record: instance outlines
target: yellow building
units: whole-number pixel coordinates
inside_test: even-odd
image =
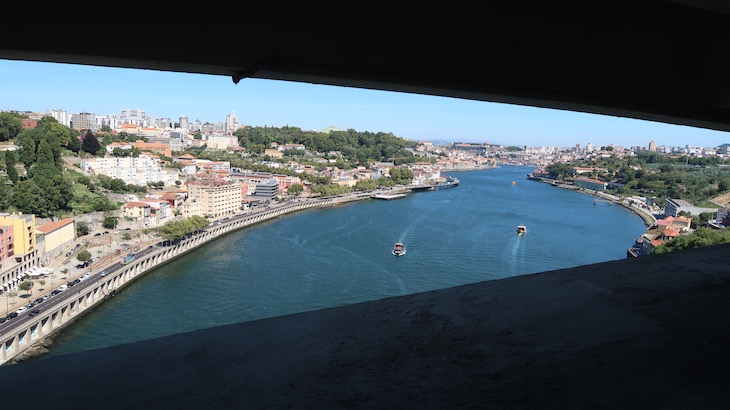
[[[196,215],[199,216],[206,216],[203,212],[203,205],[201,199],[197,198],[189,198],[180,204],[179,208],[181,215],[185,218],[189,218]]]
[[[38,266],[40,262],[38,246],[36,240],[35,216],[31,214],[27,215],[20,213],[0,213],[0,226],[8,226],[12,227],[13,239],[13,244],[12,255],[7,257],[0,269],[0,291],[9,291],[17,288],[17,286],[23,279],[25,274],[32,268]]]
[[[239,183],[218,179],[204,180],[190,181],[187,185],[189,200],[193,198],[197,198],[201,201],[203,214],[207,217],[217,217],[234,213],[240,210],[242,205],[242,190]]]
[[[35,251],[37,247],[36,240],[36,236],[35,215],[31,214],[25,215],[21,213],[0,213],[0,226],[13,226],[13,239],[14,253],[17,258]]]

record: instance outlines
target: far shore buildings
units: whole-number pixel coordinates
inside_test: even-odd
[[[692,215],[699,215],[702,213],[713,213],[713,214],[718,212],[718,208],[706,208],[698,207],[684,200],[678,199],[667,198],[665,202],[665,216],[677,217],[680,212],[684,211],[684,213]]]
[[[596,191],[605,191],[607,187],[608,183],[600,180],[585,178],[575,178],[573,182],[574,185],[577,186]]]

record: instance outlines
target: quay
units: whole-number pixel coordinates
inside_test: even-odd
[[[116,257],[109,255],[96,268],[94,273],[86,279],[48,299],[38,306],[41,313],[31,317],[28,311],[21,313],[15,318],[0,325],[0,365],[16,363],[41,354],[45,351],[45,344],[62,329],[89,313],[92,309],[137,278],[166,263],[226,234],[263,221],[275,218],[282,215],[307,209],[335,206],[361,200],[376,199],[390,200],[404,197],[412,192],[435,189],[433,185],[409,185],[394,188],[387,191],[360,192],[344,195],[307,199],[281,205],[277,204],[260,211],[236,214],[214,221],[200,233],[169,246],[161,246],[158,242],[135,253],[135,259],[123,265]]]
[[[92,276],[41,303],[38,307],[40,314],[30,317],[28,310],[17,317],[0,325],[0,365],[11,364],[28,359],[43,352],[45,342],[57,334],[62,329],[73,323],[118,291],[146,273],[222,236],[246,227],[286,214],[308,209],[327,207],[372,197],[373,194],[311,199],[279,206],[256,212],[237,214],[214,222],[198,234],[170,246],[151,245],[135,254],[135,260],[127,264],[122,264],[118,261],[104,266],[99,266]]]

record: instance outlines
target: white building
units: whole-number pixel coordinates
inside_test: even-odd
[[[144,186],[148,183],[163,182],[166,186],[173,185],[178,178],[178,173],[164,171],[159,165],[159,159],[154,159],[149,156],[141,156],[137,158],[131,157],[109,157],[99,158],[90,161],[82,162],[82,169],[85,171],[108,176],[111,178],[120,179],[127,184],[132,184]]]
[[[52,110],[51,116],[55,119],[61,124],[65,126],[70,128],[71,126],[71,120],[72,116],[67,111],[54,109],[55,110]]]
[[[227,134],[231,134],[237,130],[238,128],[238,117],[236,116],[234,111],[230,112],[232,113],[226,116],[225,128],[224,132]]]

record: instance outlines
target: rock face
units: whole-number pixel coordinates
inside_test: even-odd
[[[32,397],[33,405],[48,408],[93,408],[104,402],[104,409],[155,408],[326,408],[357,407],[392,408],[617,408],[727,408],[730,382],[730,276],[730,244],[663,255],[655,255],[528,275],[341,307],[219,327],[86,352],[38,359],[0,368],[0,378],[8,392],[31,386],[43,386],[43,394]],[[2,405],[12,409],[29,403],[24,394],[6,394]],[[74,381],[72,386],[59,380]]]

